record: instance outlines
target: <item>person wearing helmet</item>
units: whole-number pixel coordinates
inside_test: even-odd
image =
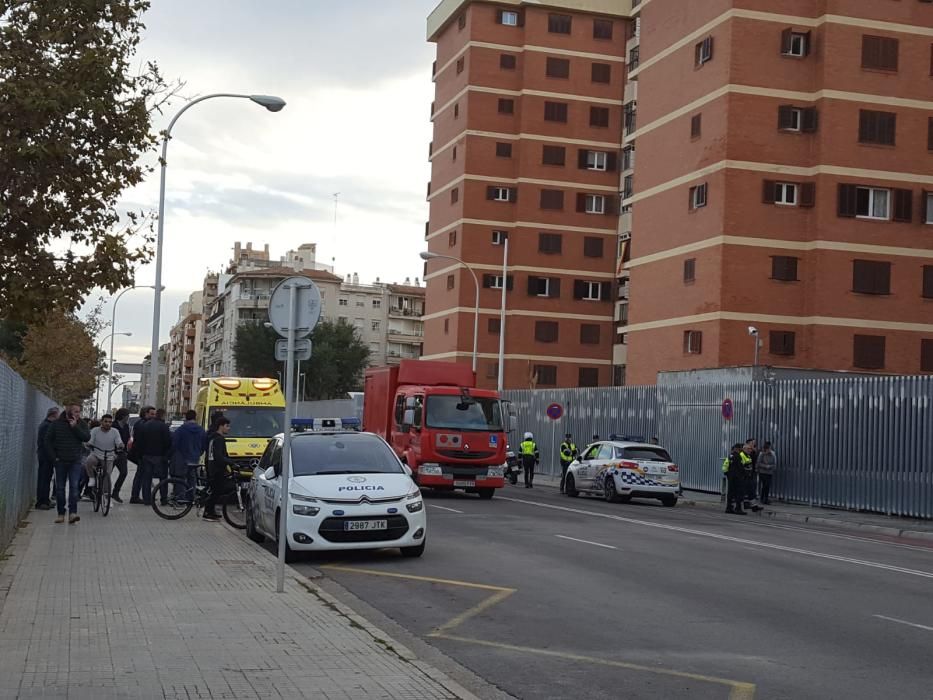
[[[525,432],[523,441],[520,445],[520,452],[524,474],[525,488],[532,488],[535,466],[540,462],[540,454],[537,445],[531,432]]]

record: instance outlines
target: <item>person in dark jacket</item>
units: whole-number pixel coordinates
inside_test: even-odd
[[[238,466],[229,456],[226,449],[226,437],[230,429],[230,420],[222,417],[217,420],[207,450],[206,462],[210,494],[206,501],[203,519],[215,521],[221,519],[216,510],[216,506],[221,499],[235,489],[231,472]]]
[[[745,492],[745,477],[747,464],[750,464],[750,459],[744,454],[742,443],[736,443],[733,447],[724,470],[728,479],[726,513],[745,515],[746,513],[743,507],[743,503]]]
[[[133,427],[132,432],[132,446],[129,452],[129,459],[136,465],[136,469],[131,487],[131,493],[130,504],[140,504],[144,502],[141,497],[142,479],[142,458],[139,448],[139,436],[143,426],[148,420],[155,418],[156,409],[150,406],[146,406],[141,408],[138,420]]]
[[[765,442],[762,451],[758,456],[757,466],[760,492],[760,503],[766,505],[770,505],[770,494],[772,478],[777,465],[776,456],[773,450],[770,442]]]
[[[77,514],[77,507],[80,496],[79,487],[81,476],[84,472],[82,461],[84,454],[84,445],[90,438],[90,432],[80,415],[80,406],[70,404],[61,415],[46,431],[44,441],[47,451],[54,461],[56,484],[56,501],[58,516],[55,523],[63,523],[65,519],[65,484],[68,483],[68,500],[69,524],[74,524],[80,520]]]
[[[113,500],[119,503],[123,503],[120,493],[122,487],[128,475],[128,459],[125,451],[121,453],[118,453],[115,465],[118,471],[119,475],[113,487],[111,496]],[[124,445],[129,445],[131,434],[128,422],[129,415],[129,410],[125,408],[119,408],[114,417],[114,427],[119,433],[122,441]]]
[[[59,417],[59,410],[55,406],[47,410],[47,415],[40,425],[37,432],[37,446],[38,468],[37,488],[36,509],[41,510],[47,510],[51,509],[50,495],[54,470],[54,460],[48,452],[45,445],[45,435],[49,428]]]
[[[145,422],[138,432],[138,450],[140,457],[139,471],[142,501],[144,505],[151,505],[152,493],[151,493],[153,478],[161,480],[167,478],[168,461],[170,457],[172,446],[172,441],[170,429],[166,423],[154,417]],[[166,484],[160,491],[159,497],[164,505],[167,501],[168,493],[168,488]]]
[[[172,475],[185,480],[189,490],[195,488],[195,473],[205,449],[206,432],[196,421],[197,413],[193,410],[188,410],[185,416],[185,423],[178,427],[172,436],[173,444]]]

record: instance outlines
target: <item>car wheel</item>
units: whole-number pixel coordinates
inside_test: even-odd
[[[425,551],[426,543],[425,539],[420,545],[411,547],[404,547],[400,548],[402,556],[408,558],[414,558],[421,557]]]
[[[564,491],[567,496],[572,497],[576,497],[579,495],[579,491],[575,487],[575,481],[573,475],[567,474],[565,481],[565,486]]]
[[[614,503],[618,501],[618,495],[615,484],[614,478],[609,474],[604,480],[603,491],[604,499],[609,503]]]
[[[664,496],[660,499],[662,503],[665,507],[675,507],[679,499],[675,496],[669,496]]]
[[[495,488],[481,488],[476,490],[480,498],[484,500],[488,500],[493,498],[495,492]]]
[[[261,544],[265,542],[265,536],[256,529],[254,518],[251,506],[247,506],[245,515],[246,523],[245,532],[247,537],[254,542]]]

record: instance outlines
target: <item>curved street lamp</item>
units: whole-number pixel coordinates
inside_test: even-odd
[[[475,374],[477,371],[477,351],[478,341],[480,290],[477,276],[471,266],[461,259],[453,256],[425,251],[419,254],[421,258],[426,261],[434,259],[446,259],[456,261],[465,267],[472,275],[475,286],[475,300],[474,323],[473,341],[472,362],[472,369]],[[506,283],[504,277],[502,281],[503,287]]]
[[[112,333],[102,339],[98,346],[99,351],[102,352],[104,342],[109,339],[111,340],[111,356],[109,357],[111,372],[112,370],[112,358],[113,338],[116,336],[123,336],[128,337],[132,336],[132,332],[122,332],[118,333]],[[94,416],[97,418],[99,410],[99,405],[100,381],[98,380],[97,385]],[[109,375],[108,377],[108,393],[109,391]]]
[[[162,282],[162,264],[167,158],[167,149],[173,127],[180,117],[189,109],[195,105],[206,100],[216,98],[226,98],[247,99],[273,113],[281,111],[286,105],[285,100],[278,96],[237,94],[233,93],[214,93],[194,99],[185,104],[174,116],[164,133],[160,163],[161,167],[159,204],[156,253],[155,287],[151,344],[150,383],[152,397],[146,396],[153,404],[157,393],[157,383],[159,360],[158,353]]]
[[[111,334],[110,350],[108,358],[109,364],[107,396],[107,411],[109,414],[112,410],[112,382],[114,359],[114,341],[113,339],[115,334]],[[155,285],[144,285],[142,286],[135,286],[124,289],[118,293],[114,300],[112,311],[112,316],[111,329],[115,329],[117,305],[120,299],[125,293],[134,289],[155,289]],[[160,290],[164,292],[164,285]]]

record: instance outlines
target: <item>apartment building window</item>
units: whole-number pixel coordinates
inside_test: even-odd
[[[794,31],[791,27],[782,31],[781,44],[781,51],[782,55],[794,57],[804,57],[810,54],[810,46],[811,32],[800,32]]]
[[[622,195],[623,199],[628,199],[632,197],[634,193],[634,174],[628,174],[623,179],[623,188]]]
[[[552,365],[535,365],[533,368],[533,373],[537,380],[537,386],[556,386],[557,382],[557,367]]]
[[[901,189],[892,190],[847,184],[840,184],[838,190],[838,216],[842,217],[884,220],[892,219],[897,222],[911,223],[913,212],[913,190]],[[893,213],[891,206],[893,198]]]
[[[633,169],[635,166],[635,145],[627,145],[622,152],[622,169],[625,170]]]
[[[712,60],[713,54],[713,49],[714,41],[713,37],[707,37],[695,45],[695,66],[699,67]]]
[[[924,265],[922,270],[922,298],[933,299],[933,265]]]
[[[509,54],[500,54],[500,69],[505,70],[516,70],[516,56]]]
[[[552,233],[539,233],[538,252],[546,254],[561,254],[562,250],[562,234]]]
[[[689,188],[689,203],[691,211],[707,206],[708,186],[706,182],[702,184]]]
[[[455,187],[450,192],[450,203],[453,204],[457,203],[459,199],[459,188]]]
[[[595,19],[593,25],[593,38],[600,39],[611,40],[613,37],[613,22],[609,20]]]
[[[629,71],[634,71],[638,68],[640,61],[640,46],[634,46],[629,50],[628,59],[628,67]]]
[[[894,38],[866,35],[862,36],[862,68],[896,72],[898,67],[899,40]]]
[[[791,105],[781,105],[778,109],[778,129],[782,131],[808,133],[812,133],[817,130],[818,122],[818,114],[816,108],[802,108]]]
[[[502,289],[503,284],[501,275],[495,275],[487,274],[483,276],[483,287],[490,289]],[[506,289],[510,292],[513,288],[513,279],[512,275],[508,275],[506,279]]]
[[[578,153],[578,165],[580,169],[599,171],[615,170],[615,165],[614,161],[610,166],[610,154],[603,151],[596,151],[581,149]]]
[[[488,363],[486,366],[486,379],[496,379],[498,376],[499,367],[498,363]]]
[[[855,335],[853,339],[853,366],[857,368],[866,369],[883,369],[885,365],[885,350],[886,340],[885,336]]]
[[[933,372],[933,339],[921,339],[921,351],[920,370],[926,372]]]
[[[604,239],[601,237],[596,237],[586,236],[583,241],[583,251],[584,257],[593,258],[600,258],[604,257]]]
[[[696,265],[696,258],[685,259],[683,265],[683,281],[686,283],[691,283],[695,281]]]
[[[458,103],[454,105],[453,111],[453,115],[455,119],[459,117],[459,105]]]
[[[547,101],[544,104],[544,120],[547,121],[566,123],[568,118],[568,103],[553,102]]]
[[[449,319],[445,319],[443,329],[444,327],[444,335],[449,334]]]
[[[702,123],[702,114],[696,114],[691,119],[691,124],[690,131],[692,139],[698,139],[701,135]]]
[[[578,373],[578,387],[597,387],[599,384],[599,368],[580,367]]]
[[[497,10],[497,23],[507,26],[516,27],[523,26],[523,13],[514,11],[502,10]]]
[[[581,324],[580,331],[580,344],[600,344],[601,329],[600,325],[596,324]]]
[[[887,262],[862,260],[853,260],[853,272],[852,291],[857,293],[877,295],[890,295],[891,264]]]
[[[374,320],[372,321],[371,322],[371,330],[374,332],[379,332],[381,324],[379,320]]]
[[[623,106],[623,124],[625,132],[628,135],[635,131],[637,120],[637,104],[634,100],[627,103]]]
[[[774,204],[788,206],[812,207],[815,203],[815,185],[811,183],[794,183],[778,182],[770,180],[763,180],[763,202],[767,204]]]
[[[772,266],[771,279],[781,281],[798,281],[798,258],[787,256],[772,256]]]
[[[491,239],[493,245],[503,245],[508,235],[507,231],[499,230],[493,230]]]
[[[466,26],[466,17],[465,13],[461,14],[458,18],[458,28],[459,30],[463,30]]]
[[[885,145],[895,145],[896,127],[896,113],[867,110],[859,110],[859,126],[858,139],[860,143],[865,143]]]
[[[924,219],[924,223],[929,224],[933,224],[933,192],[924,191],[922,197]]]
[[[570,63],[569,59],[565,59],[552,57],[547,57],[546,62],[546,76],[548,77],[565,79],[570,77]]]
[[[460,57],[456,62],[456,73],[458,74],[462,73],[465,67],[465,57]]]
[[[769,334],[769,352],[774,355],[791,356],[795,355],[795,333],[788,331],[771,331]]]
[[[499,98],[498,101],[498,113],[503,114],[514,114],[514,99]]]
[[[539,342],[550,343],[557,342],[559,337],[559,328],[557,322],[549,321],[535,321],[535,340]]]
[[[557,278],[546,278],[533,276],[529,276],[528,281],[528,295],[532,296],[550,298],[560,298],[560,280]]]
[[[451,150],[452,154],[452,161],[456,161],[457,159],[458,154],[458,150],[457,146],[453,146]]]
[[[501,332],[501,318],[489,318],[487,321],[487,330],[489,334],[495,335],[499,335]]]
[[[610,111],[608,107],[600,107],[590,106],[590,126],[595,127],[609,127]]]
[[[496,156],[502,158],[512,158],[512,144],[504,142],[496,142]]]
[[[340,298],[338,301],[338,305],[341,306],[348,306],[350,301],[346,298]]]
[[[574,280],[574,298],[579,300],[598,301],[610,300],[610,284],[606,283],[582,280]]]
[[[448,275],[446,279],[446,286],[447,290],[453,290],[455,286],[455,275]]]
[[[449,231],[448,238],[449,247],[454,247],[457,242],[457,230]]]
[[[548,15],[548,31],[551,33],[564,34],[571,35],[572,27],[572,18],[570,15],[558,14],[552,14],[554,13]]]
[[[683,332],[683,352],[686,354],[702,354],[702,332],[700,331],[688,330]]]
[[[606,214],[606,197],[602,195],[580,193],[577,196],[577,211],[588,214]]]
[[[564,206],[564,192],[560,190],[542,189],[540,195],[540,208],[550,210],[563,210]]]
[[[611,82],[611,67],[609,64],[599,63],[593,63],[591,69],[591,79],[593,83],[603,83],[607,84]]]
[[[491,186],[487,188],[487,200],[502,202],[513,202],[517,201],[517,188],[512,188],[496,186]]]
[[[562,146],[554,146],[544,145],[542,151],[542,163],[545,165],[564,166],[566,157],[566,148]]]
[[[381,300],[379,299],[373,299],[372,302],[372,306],[375,310],[381,308]]]

